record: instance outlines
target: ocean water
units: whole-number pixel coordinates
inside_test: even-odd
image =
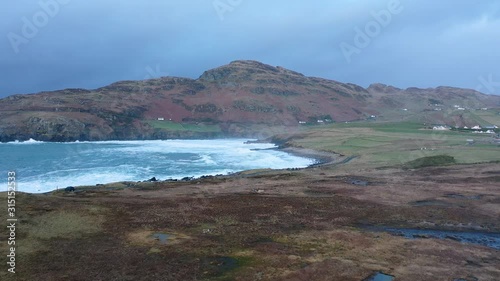
[[[192,176],[197,177],[204,175],[226,174],[249,169],[268,168],[278,169],[285,168],[300,168],[313,164],[316,160],[295,156],[281,151],[270,149],[276,147],[272,144],[244,144],[248,139],[222,139],[218,140],[167,140],[145,141],[114,141],[58,143],[37,142],[33,140],[22,142],[0,143],[0,170],[4,176],[0,181],[3,186],[0,190],[7,190],[7,171],[16,171],[17,190],[32,193],[42,193],[69,186],[90,185],[101,184],[122,181],[142,181],[155,177],[160,180],[175,179]]]

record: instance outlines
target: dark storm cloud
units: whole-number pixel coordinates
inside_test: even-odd
[[[349,0],[286,1],[242,0],[163,0],[133,1],[19,0],[4,2],[0,14],[0,74],[0,96],[72,87],[95,88],[120,80],[141,79],[163,75],[182,76],[196,78],[205,70],[239,59],[251,59],[282,66],[310,75],[359,84],[366,87],[371,83],[380,82],[404,88],[412,86],[427,87],[446,85],[478,89],[484,92],[500,93],[500,54],[497,50],[500,45],[500,5],[494,0],[474,1],[429,1],[389,0],[373,1]]]

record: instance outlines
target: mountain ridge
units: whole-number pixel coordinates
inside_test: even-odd
[[[499,108],[500,97],[483,94],[474,90],[443,86],[434,88],[423,89],[412,87],[403,90],[393,86],[377,83],[365,88],[355,84],[335,81],[317,77],[308,77],[295,71],[250,60],[237,60],[225,65],[205,71],[196,79],[177,77],[164,77],[135,81],[120,81],[93,90],[81,89],[66,89],[33,94],[13,95],[0,100],[0,141],[34,139],[48,141],[178,138],[230,136],[245,136],[255,134],[260,128],[273,126],[296,127],[303,122],[313,123],[319,120],[342,122],[370,119],[375,116],[386,121],[412,120],[412,121],[461,125],[471,125],[478,120],[470,120],[457,112],[455,105],[472,110],[483,108]],[[187,129],[172,127],[169,123],[193,125]],[[164,123],[158,123],[159,118],[164,119]]]

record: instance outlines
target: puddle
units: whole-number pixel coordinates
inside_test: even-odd
[[[422,239],[426,238],[443,239],[447,239],[456,241],[467,244],[472,244],[484,246],[498,250],[500,250],[500,233],[472,232],[444,231],[436,230],[414,229],[395,228],[383,227],[368,227],[367,229],[371,231],[380,232],[386,232],[390,233],[394,235],[401,236],[410,239]]]
[[[394,277],[395,276],[388,275],[381,272],[378,272],[365,279],[362,281],[393,281]]]
[[[418,201],[414,201],[409,203],[410,205],[415,206],[448,206],[452,205],[450,203],[438,200],[420,200]]]
[[[449,194],[444,195],[444,197],[449,198],[457,199],[474,200],[479,200],[484,196],[482,195],[474,195],[468,196],[460,194],[451,193]]]
[[[161,244],[167,244],[168,240],[171,236],[171,235],[163,233],[155,233],[154,235],[153,233],[153,238],[154,238],[160,241]]]

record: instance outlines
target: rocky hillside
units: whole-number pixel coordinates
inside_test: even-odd
[[[301,123],[317,124],[317,120],[328,122],[339,122],[372,119],[391,121],[407,119],[438,123],[472,124],[479,120],[469,120],[464,111],[457,111],[457,106],[468,110],[484,108],[499,108],[500,96],[490,96],[471,90],[443,87],[432,89],[409,88],[404,90],[381,84],[371,85],[368,89],[352,84],[311,77],[280,67],[275,67],[254,61],[235,61],[227,65],[207,71],[197,79],[170,77],[140,81],[122,81],[94,90],[70,89],[26,95],[14,95],[0,100],[0,141],[33,139],[49,141],[172,138],[231,136],[249,135],[262,128],[271,126],[296,127]]]

